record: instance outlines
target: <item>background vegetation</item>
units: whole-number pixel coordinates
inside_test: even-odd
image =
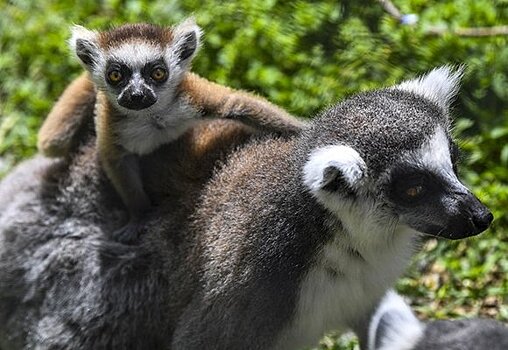
[[[508,23],[508,0],[393,0],[401,12],[418,14],[419,20],[414,26],[403,25],[375,0],[340,1],[336,0],[299,1],[255,0],[224,1],[210,0],[157,1],[107,0],[57,1],[0,0],[0,172],[5,172],[11,165],[35,152],[36,131],[55,100],[67,85],[82,69],[69,53],[66,43],[69,25],[75,23],[100,29],[128,22],[148,21],[166,25],[174,23],[193,13],[205,31],[204,44],[193,69],[207,78],[228,85],[258,92],[297,115],[311,116],[328,105],[358,91],[385,86],[446,63],[467,64],[467,70],[460,96],[455,104],[456,132],[463,141],[464,159],[462,172],[465,180],[494,212],[496,219],[492,229],[477,238],[456,242],[429,240],[397,288],[411,299],[416,310],[425,318],[487,315],[508,321],[508,219],[505,212],[508,207],[508,48],[506,35],[478,37],[464,36],[461,27],[490,27]],[[339,349],[353,347],[329,335],[321,344],[321,349]]]

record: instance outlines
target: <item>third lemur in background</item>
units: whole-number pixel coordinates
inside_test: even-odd
[[[426,322],[420,322],[413,313],[410,308],[398,294],[390,290],[384,297],[372,319],[369,330],[368,350],[504,350],[508,349],[508,327],[494,320],[482,319],[442,320]]]

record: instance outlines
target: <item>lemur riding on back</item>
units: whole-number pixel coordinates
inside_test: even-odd
[[[150,207],[150,201],[143,188],[137,156],[149,153],[163,144],[173,141],[206,116],[235,119],[253,127],[283,134],[290,134],[301,130],[304,124],[281,109],[255,96],[212,83],[190,72],[190,64],[198,49],[201,31],[191,18],[174,27],[166,28],[148,24],[130,24],[105,32],[91,31],[79,26],[73,28],[70,44],[88,72],[95,86],[94,91],[87,76],[81,76],[69,89],[96,94],[95,98],[73,99],[73,91],[65,93],[49,115],[39,134],[39,147],[43,153],[52,156],[64,155],[69,149],[75,133],[86,117],[79,114],[84,105],[95,102],[95,124],[99,157],[105,171],[130,213],[130,222],[115,233],[115,238],[125,242],[136,238],[143,215]]]

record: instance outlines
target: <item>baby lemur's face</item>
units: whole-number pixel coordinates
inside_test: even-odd
[[[156,111],[163,108],[172,101],[177,88],[185,72],[189,69],[190,63],[196,52],[199,45],[200,31],[199,27],[190,19],[173,28],[167,28],[146,24],[128,24],[109,31],[101,32],[94,32],[81,27],[74,27],[71,45],[84,66],[90,73],[98,90],[105,92],[113,106],[127,114],[132,114],[137,111],[146,110]]]
[[[105,68],[104,77],[108,89],[116,98],[119,105],[128,109],[137,110],[141,110],[151,106],[158,101],[159,89],[164,89],[164,85],[168,79],[168,68],[163,58],[153,60],[141,65],[131,65],[122,61],[114,60],[108,61]]]

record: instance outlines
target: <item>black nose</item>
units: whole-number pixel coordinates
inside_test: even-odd
[[[141,110],[149,107],[154,104],[157,100],[156,96],[149,90],[143,91],[131,91],[133,92],[126,91],[118,101],[121,106],[133,110]]]
[[[486,230],[490,225],[494,219],[493,215],[487,207],[483,204],[471,193],[463,198],[464,200],[462,210],[463,213],[467,213],[469,224],[466,225],[470,227],[467,231],[474,235],[478,234]]]
[[[487,229],[493,221],[494,217],[493,215],[489,210],[485,209],[482,213],[479,213],[473,217],[473,223],[476,228],[481,232]]]
[[[472,193],[468,192],[460,195],[460,204],[457,209],[450,212],[446,227],[443,231],[443,234],[437,234],[450,239],[460,239],[480,234],[488,228],[492,222],[494,217],[488,208],[477,199]],[[445,213],[447,209],[445,208]]]

